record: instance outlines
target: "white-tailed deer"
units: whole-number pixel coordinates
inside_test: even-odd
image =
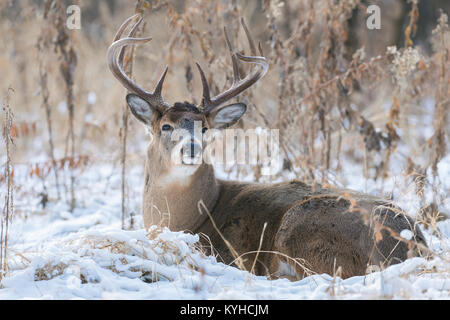
[[[237,255],[241,255],[243,265],[257,274],[275,277],[302,277],[308,269],[313,272],[331,274],[340,266],[342,278],[365,274],[368,265],[387,265],[405,260],[409,253],[415,252],[411,241],[404,243],[398,235],[404,229],[413,230],[415,240],[424,244],[424,239],[420,231],[415,229],[414,221],[385,200],[347,190],[311,186],[298,181],[293,181],[274,184],[246,183],[219,180],[215,176],[213,166],[203,162],[199,164],[184,157],[182,163],[174,164],[170,157],[180,150],[180,142],[170,138],[174,130],[183,129],[191,135],[188,140],[183,140],[182,147],[188,145],[190,158],[196,158],[205,147],[205,141],[194,136],[194,121],[201,122],[204,133],[208,128],[223,129],[235,124],[247,110],[244,103],[224,104],[257,82],[269,70],[260,45],[258,51],[243,20],[242,24],[250,45],[251,57],[233,51],[225,29],[225,38],[230,51],[234,74],[233,84],[228,90],[212,98],[206,78],[199,64],[197,64],[203,85],[203,98],[200,107],[186,102],[170,105],[163,100],[161,93],[167,70],[167,66],[152,94],[141,88],[126,75],[122,67],[125,46],[147,42],[151,38],[134,38],[135,33],[142,17],[135,23],[127,37],[122,38],[123,31],[139,16],[133,16],[126,20],[117,33],[107,55],[107,62],[113,74],[130,93],[125,97],[133,115],[149,129],[153,138],[148,147],[144,178],[143,215],[146,228],[167,218],[161,212],[168,209],[171,213],[167,222],[172,231],[186,230],[207,235],[210,239],[204,243],[213,247],[226,264],[234,262]],[[251,63],[255,67],[247,76],[242,78],[238,66],[239,61]]]

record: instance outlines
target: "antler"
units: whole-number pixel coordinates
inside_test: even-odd
[[[236,96],[251,86],[264,76],[268,70],[268,63],[262,52],[261,42],[258,46],[260,56],[257,56],[256,49],[252,38],[243,18],[242,17],[241,22],[248,39],[249,44],[252,56],[246,56],[236,52],[234,52],[225,27],[224,30],[226,40],[231,56],[233,67],[233,83],[229,89],[222,93],[212,98],[210,96],[209,86],[204,73],[200,65],[196,63],[200,73],[203,87],[203,106],[206,113],[210,112],[225,102]],[[238,59],[243,61],[252,63],[262,67],[261,69],[248,74],[244,79],[241,79],[238,64]]]
[[[142,17],[136,14],[125,21],[118,30],[114,38],[113,42],[108,49],[107,54],[107,62],[110,69],[113,74],[121,83],[126,89],[138,95],[142,98],[146,100],[154,106],[161,112],[167,109],[169,106],[162,98],[161,93],[164,80],[168,70],[167,65],[153,93],[149,93],[140,87],[132,80],[127,76],[123,69],[123,63],[125,48],[129,45],[135,45],[141,43],[145,43],[151,40],[151,37],[143,38],[136,38],[134,37],[138,27],[142,21]],[[127,37],[121,39],[122,34],[127,27],[136,17],[139,17],[138,21],[135,23]]]

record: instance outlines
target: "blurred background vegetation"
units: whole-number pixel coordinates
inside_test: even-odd
[[[167,102],[187,101],[199,104],[201,96],[201,83],[194,64],[198,60],[206,71],[214,94],[231,84],[232,69],[223,33],[223,26],[227,27],[235,47],[249,50],[238,20],[244,16],[255,39],[260,42],[271,66],[265,78],[238,98],[248,104],[248,112],[239,125],[244,128],[264,127],[280,130],[283,171],[276,177],[262,177],[259,165],[227,169],[231,178],[241,179],[248,176],[261,181],[281,179],[288,174],[304,181],[352,187],[352,179],[359,176],[366,181],[366,191],[396,199],[413,190],[419,205],[413,214],[423,217],[423,223],[432,224],[446,215],[449,207],[448,190],[439,175],[439,162],[448,155],[449,121],[449,40],[448,15],[450,8],[449,0],[381,0],[375,1],[347,0],[202,0],[134,1],[111,0],[105,1],[7,0],[0,3],[0,95],[3,106],[9,105],[14,115],[12,126],[5,134],[14,142],[14,149],[7,154],[3,143],[0,161],[4,168],[10,158],[12,165],[26,172],[21,181],[16,173],[15,187],[26,182],[26,176],[38,175],[42,180],[42,190],[34,196],[42,197],[42,204],[61,198],[76,206],[77,171],[87,166],[105,163],[112,164],[123,172],[124,204],[127,196],[126,166],[143,166],[147,138],[142,127],[128,115],[124,97],[126,92],[112,76],[106,65],[106,51],[121,23],[137,11],[145,15],[141,34],[153,36],[153,41],[135,50],[133,76],[144,88],[151,89],[165,66],[170,65],[163,93]],[[73,4],[81,7],[81,30],[65,29],[66,7]],[[381,10],[381,30],[369,30],[366,26],[367,6],[377,4]],[[57,194],[46,192],[48,185],[59,185]],[[0,183],[6,183],[9,176],[4,175]]]

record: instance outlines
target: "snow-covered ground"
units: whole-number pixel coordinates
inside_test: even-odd
[[[450,299],[450,219],[437,224],[442,237],[433,236],[424,230],[429,244],[437,256],[428,261],[423,258],[413,258],[382,271],[343,280],[326,275],[314,275],[295,282],[284,279],[271,281],[216,261],[214,257],[204,255],[196,249],[197,235],[153,229],[144,231],[140,210],[142,178],[142,167],[137,167],[130,170],[128,177],[129,210],[135,212],[133,230],[121,231],[121,193],[120,170],[108,166],[90,165],[82,172],[77,173],[77,208],[71,214],[65,201],[50,200],[45,210],[41,207],[39,193],[43,191],[42,181],[36,177],[30,177],[28,168],[17,165],[15,169],[15,179],[18,187],[15,194],[15,216],[10,230],[9,249],[9,272],[0,283],[0,299],[218,299]],[[440,168],[445,184],[450,182],[450,155],[440,162]],[[352,188],[365,191],[367,183],[347,182]],[[413,205],[405,200],[398,203],[404,206]],[[49,187],[49,193],[52,197],[56,192]],[[359,172],[349,176],[361,176]]]

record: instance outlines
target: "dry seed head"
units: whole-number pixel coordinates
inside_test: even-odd
[[[280,0],[273,0],[275,1],[270,1],[269,8],[269,12],[271,12],[266,15],[269,17],[270,13],[276,18],[280,18],[282,15],[282,9],[284,6],[284,2]]]
[[[401,89],[405,89],[407,85],[408,81],[408,77],[417,69],[417,64],[422,58],[418,50],[415,48],[410,47],[402,52],[398,51],[395,47],[388,47],[387,53],[394,55],[394,59],[391,66],[391,72],[392,70],[394,80]]]
[[[448,20],[448,15],[443,12],[442,12],[439,18],[438,19],[438,24],[436,28],[432,31],[433,34],[444,31],[449,31]]]
[[[435,52],[443,51],[447,50],[445,42],[449,43],[450,39],[450,29],[448,23],[448,15],[441,11],[441,15],[438,19],[438,23],[435,29],[432,30],[432,37],[431,41],[432,41],[433,48]]]

